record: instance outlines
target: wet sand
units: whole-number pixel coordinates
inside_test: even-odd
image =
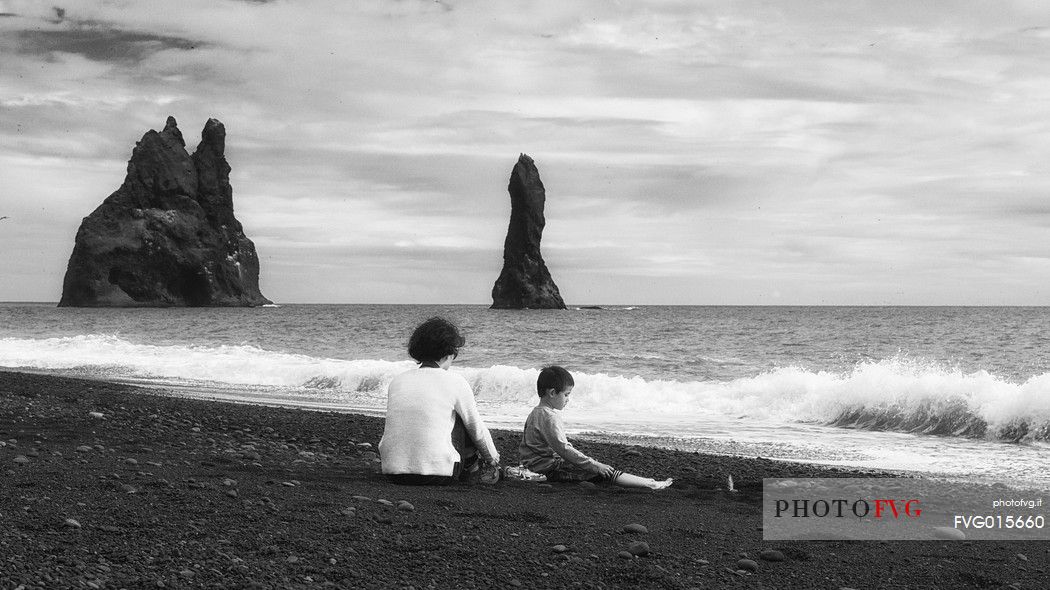
[[[1048,588],[1050,544],[1037,542],[763,542],[761,528],[761,478],[768,477],[851,475],[848,471],[752,458],[728,457],[582,441],[576,446],[603,461],[642,475],[676,478],[675,487],[661,492],[625,491],[615,487],[503,482],[493,486],[406,487],[390,484],[379,473],[375,449],[382,432],[382,418],[174,398],[125,385],[0,371],[0,588],[503,588]],[[516,462],[517,432],[495,431],[494,437],[507,465]],[[646,542],[649,553],[633,557],[624,553],[636,542]],[[742,556],[755,560],[757,572],[738,570]],[[780,551],[784,561],[768,561],[760,557],[767,550]],[[642,524],[649,532],[623,532],[630,524]],[[724,490],[729,474],[739,492]]]

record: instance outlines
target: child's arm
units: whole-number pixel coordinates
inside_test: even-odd
[[[566,437],[561,419],[552,412],[543,412],[537,422],[537,427],[543,435],[551,449],[567,462],[586,469],[600,471],[602,467],[610,467],[591,458],[573,447]]]

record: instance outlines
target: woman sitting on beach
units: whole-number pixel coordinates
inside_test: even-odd
[[[443,318],[435,317],[424,322],[415,329],[408,343],[408,354],[421,365],[417,368],[398,375],[389,385],[384,433],[379,445],[383,471],[394,483],[414,485],[447,484],[477,473],[482,482],[493,483],[499,478],[499,455],[478,412],[472,389],[463,377],[448,370],[465,340],[455,325]]]

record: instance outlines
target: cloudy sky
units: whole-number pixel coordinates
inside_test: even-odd
[[[236,213],[260,251],[263,293],[277,302],[490,303],[510,210],[506,181],[520,152],[533,156],[548,190],[543,255],[568,304],[1050,304],[1050,15],[1044,2],[653,1],[643,2],[325,1],[0,1],[0,217],[0,300],[57,301],[78,222],[122,183],[131,149],[144,132],[174,115],[192,148],[209,116],[225,122]]]

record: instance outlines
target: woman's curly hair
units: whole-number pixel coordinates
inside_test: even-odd
[[[409,340],[408,347],[408,354],[419,363],[436,362],[448,355],[457,356],[459,350],[465,343],[465,339],[455,324],[441,317],[432,317],[421,324],[415,329]]]

